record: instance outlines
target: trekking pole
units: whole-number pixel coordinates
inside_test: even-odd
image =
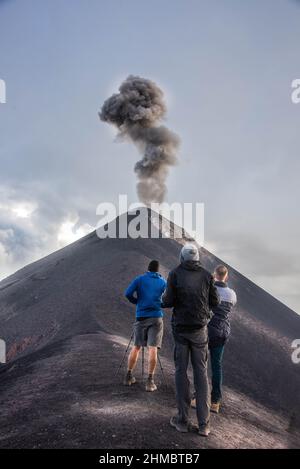
[[[167,384],[165,375],[161,360],[159,354],[158,355],[158,360],[160,367],[163,379],[165,386],[166,388],[167,386]]]
[[[115,375],[116,378],[121,369],[126,357],[126,355],[129,349],[131,343],[133,339],[134,332],[132,332],[131,336],[129,341],[125,352],[118,369],[117,370],[116,374]]]
[[[144,382],[144,347],[142,347],[142,382]]]

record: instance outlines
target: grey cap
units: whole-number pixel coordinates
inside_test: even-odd
[[[195,245],[191,244],[186,244],[182,249],[180,255],[180,260],[181,262],[186,261],[199,261],[199,251],[197,247]]]

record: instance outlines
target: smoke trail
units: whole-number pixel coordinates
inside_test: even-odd
[[[113,95],[105,101],[99,114],[101,120],[115,125],[119,130],[119,135],[132,140],[143,154],[142,159],[137,162],[134,169],[138,177],[137,192],[140,200],[148,205],[152,202],[163,202],[167,191],[165,180],[166,181],[169,166],[175,165],[177,161],[176,152],[179,145],[179,137],[164,126],[158,125],[166,113],[166,106],[163,99],[163,92],[153,81],[136,76],[131,75],[119,86],[119,93]]]

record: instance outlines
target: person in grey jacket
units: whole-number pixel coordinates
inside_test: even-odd
[[[212,275],[203,268],[199,260],[199,249],[192,244],[187,244],[182,248],[180,256],[180,265],[169,273],[166,291],[162,299],[164,307],[173,307],[172,326],[175,345],[174,357],[175,363],[175,379],[178,414],[170,419],[170,424],[181,432],[188,432],[191,428],[189,420],[189,413],[191,401],[190,385],[187,372],[190,358],[192,363],[196,395],[197,415],[199,427],[199,435],[208,436],[210,432],[209,424],[210,406],[209,387],[207,373],[208,339],[207,325],[211,316],[210,309],[219,304],[219,296]]]

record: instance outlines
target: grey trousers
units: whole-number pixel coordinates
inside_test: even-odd
[[[187,373],[190,358],[192,364],[195,390],[196,394],[197,416],[199,425],[206,425],[209,423],[210,409],[210,395],[207,371],[208,351],[208,343],[207,327],[192,332],[178,332],[173,329],[173,334],[175,342],[174,358],[175,362],[175,374],[176,396],[178,411],[178,420],[182,423],[188,423],[191,400],[190,384]]]

